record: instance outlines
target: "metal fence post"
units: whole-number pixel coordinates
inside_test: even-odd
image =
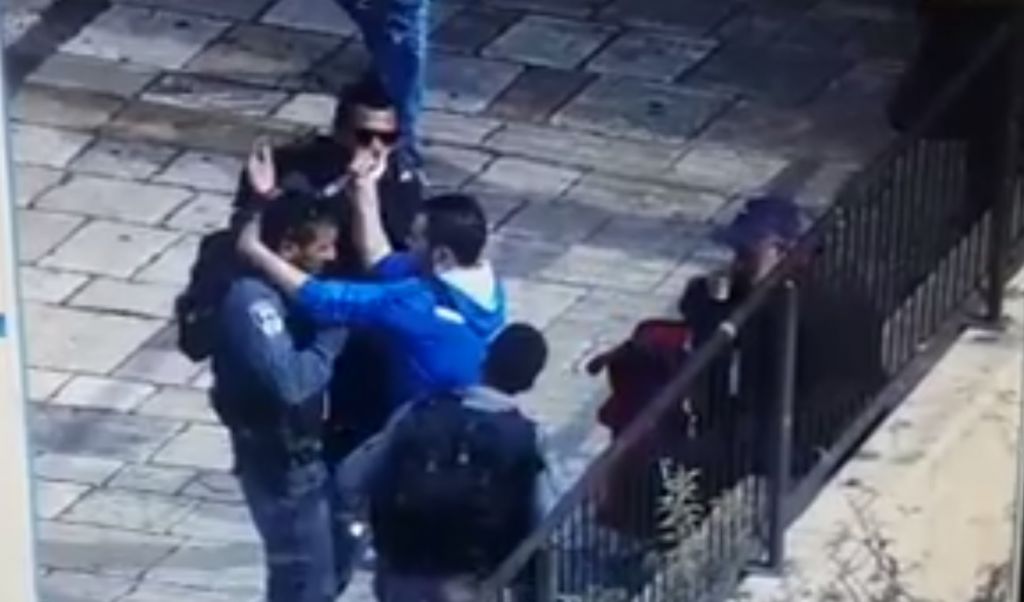
[[[768,569],[775,572],[782,571],[785,551],[785,534],[788,520],[786,502],[790,490],[791,456],[797,349],[799,307],[797,286],[791,279],[782,284],[782,328],[779,345],[777,380],[777,390],[775,395],[772,428],[772,466],[769,484],[769,534]]]
[[[1024,64],[1021,60],[1022,39],[1021,12],[1018,8],[1009,43],[1006,77],[1008,81],[1003,114],[999,116],[1002,127],[995,128],[996,163],[993,167],[995,179],[995,186],[989,231],[988,274],[988,286],[986,292],[986,319],[993,323],[999,323],[1003,316],[1004,289],[1010,257],[1012,208],[1014,197],[1019,141],[1018,123],[1019,117],[1018,105],[1020,80],[1018,70]]]

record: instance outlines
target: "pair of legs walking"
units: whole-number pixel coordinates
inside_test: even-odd
[[[372,66],[396,104],[402,131],[402,141],[398,152],[405,168],[420,168],[420,160],[417,137],[419,116],[423,102],[429,14],[429,0],[335,0],[345,9],[361,31],[365,45],[372,58]]]

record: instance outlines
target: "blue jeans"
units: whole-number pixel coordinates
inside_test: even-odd
[[[427,46],[429,0],[337,0],[360,29],[365,44],[372,58],[374,68],[396,104],[402,131],[402,141],[399,151],[404,167],[420,167],[417,133],[424,95]]]
[[[269,478],[256,467],[240,467],[238,474],[243,495],[263,544],[267,568],[266,591],[267,602],[331,602],[347,587],[355,563],[362,550],[362,542],[351,534],[348,524],[335,509],[342,506],[335,489],[327,478],[326,469],[321,463],[312,463],[301,467],[289,469],[282,479]]]

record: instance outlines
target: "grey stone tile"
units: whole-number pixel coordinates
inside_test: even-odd
[[[147,574],[147,579],[155,582],[196,587],[204,587],[215,575],[218,591],[237,593],[255,593],[262,589],[264,574],[260,546],[246,542],[208,542],[192,541],[175,552]]]
[[[137,280],[145,282],[155,282],[183,286],[188,283],[190,269],[196,257],[199,241],[199,236],[185,236],[159,256],[159,258],[136,275]]]
[[[72,376],[70,373],[59,371],[34,368],[27,369],[27,391],[30,399],[37,400],[47,400],[53,396],[59,389],[69,381]]]
[[[39,564],[53,568],[109,576],[137,577],[176,548],[179,542],[170,537],[82,525],[74,525],[42,520],[37,527]]]
[[[669,185],[599,173],[588,173],[563,196],[567,201],[593,207],[598,207],[614,216],[636,216],[654,220],[680,218],[698,221],[707,219],[724,205],[727,199],[721,195]]]
[[[170,10],[201,13],[210,16],[228,18],[235,20],[248,20],[255,16],[269,4],[271,0],[219,0],[213,3],[206,0],[114,0],[128,4],[143,5]]]
[[[306,72],[338,45],[338,41],[331,37],[263,26],[242,24],[232,29],[188,63],[187,70],[228,79],[268,85],[279,82],[282,78],[298,76]]]
[[[617,0],[600,12],[601,19],[612,22],[624,23],[634,27],[654,29],[675,30],[704,35],[726,20],[736,8],[735,3],[721,0],[678,0],[671,2],[664,2],[660,0]]]
[[[227,503],[240,503],[244,500],[237,480],[232,474],[224,472],[206,472],[201,474],[184,489],[182,494],[191,497],[208,501]]]
[[[164,250],[174,243],[178,236],[171,232],[118,223],[96,220],[86,225],[41,262],[42,267],[53,267],[115,277],[126,278],[159,255]]]
[[[699,244],[707,235],[708,227],[704,221],[693,222],[681,217],[652,217],[621,215],[612,220],[587,240],[588,244],[599,247],[624,250],[637,257],[666,259],[672,261],[678,261]]]
[[[64,240],[84,223],[85,219],[78,216],[47,212],[30,209],[18,210],[16,224],[18,231],[18,259],[22,262],[35,262],[44,256]]]
[[[640,139],[659,140],[684,140],[694,135],[712,119],[726,109],[732,100],[727,96],[700,90],[625,78],[608,76],[600,79],[589,87],[553,118],[555,124],[591,131]]]
[[[166,69],[174,69],[182,67],[205,46],[224,31],[229,22],[204,17],[134,6],[115,5],[102,14],[59,49],[66,53],[88,56],[118,62],[129,62]]]
[[[602,211],[576,204],[555,202],[557,203],[537,203],[529,205],[512,217],[505,227],[505,233],[531,237],[544,241],[562,244],[575,244],[586,239],[603,225],[609,218],[608,214]]]
[[[619,290],[639,292],[649,291],[659,284],[672,270],[676,262],[658,258],[652,259],[639,257],[624,250],[594,246],[589,244],[580,244],[572,247],[539,273],[541,277],[570,284],[598,286]]]
[[[86,134],[21,123],[14,123],[11,128],[13,157],[17,162],[42,166],[60,168],[64,167],[90,143],[90,136]]]
[[[2,22],[3,29],[2,29],[4,44],[8,45],[15,42],[23,37],[27,31],[40,22],[41,16],[40,12],[32,10],[20,9],[4,10]]]
[[[308,72],[297,78],[287,78],[280,83],[290,89],[333,95],[348,85],[354,83],[370,66],[370,55],[359,39],[352,39],[343,43],[343,47],[331,54],[328,58]]]
[[[41,478],[59,481],[64,481],[93,486],[98,486],[104,483],[123,466],[123,462],[116,460],[65,454],[43,453],[33,459],[33,473]]]
[[[74,129],[93,129],[105,123],[123,106],[124,101],[116,97],[85,91],[25,86],[19,89],[12,102],[11,117],[16,120],[35,124]]]
[[[578,131],[526,125],[513,124],[496,132],[485,141],[486,146],[500,152],[526,155],[538,160],[574,165],[615,173],[624,173],[634,178],[667,172],[682,153],[681,149],[658,142],[638,142],[607,137]]]
[[[588,16],[596,7],[605,2],[605,0],[490,0],[490,4],[505,8],[560,15],[579,17]]]
[[[195,502],[184,498],[139,492],[108,489],[99,489],[91,492],[79,501],[67,512],[62,516],[62,520],[69,523],[87,524],[156,533],[166,533],[190,512]]]
[[[244,505],[204,502],[195,506],[189,514],[172,529],[172,534],[196,540],[227,541],[258,544],[259,539],[247,509]]]
[[[51,189],[36,200],[35,206],[39,208],[142,224],[156,224],[191,197],[193,193],[185,188],[147,184],[124,180],[82,174],[74,176],[64,183]]]
[[[35,516],[40,519],[49,520],[55,518],[70,507],[89,490],[89,486],[75,483],[49,481],[37,479],[34,483],[35,505]]]
[[[623,75],[665,81],[671,81],[701,62],[713,52],[717,45],[713,39],[676,36],[644,31],[631,31],[618,38],[586,64],[588,70],[604,74]]]
[[[140,583],[138,587],[125,597],[118,600],[118,602],[178,602],[185,599],[191,602],[259,602],[263,599],[259,594],[251,591],[224,591],[171,585],[145,580]]]
[[[102,278],[98,278],[82,289],[69,301],[69,305],[82,308],[100,310],[106,312],[129,314],[158,318],[171,318],[173,314],[173,303],[176,296],[182,291],[177,287],[151,283],[140,283]]]
[[[211,370],[207,367],[201,370],[197,376],[190,381],[190,386],[208,391],[213,385],[213,378]]]
[[[213,411],[210,402],[208,392],[199,389],[182,387],[165,387],[143,404],[138,410],[139,415],[145,415],[184,420],[191,422],[215,424],[219,424],[218,418]]]
[[[84,410],[51,405],[41,405],[31,416],[33,443],[38,450],[55,454],[133,462],[142,462],[181,429],[180,423],[154,418]]]
[[[28,82],[36,84],[42,84],[71,89],[81,89],[113,94],[125,98],[132,97],[148,85],[158,74],[158,68],[71,54],[57,52],[48,57],[41,66],[28,76]]]
[[[488,114],[513,122],[547,123],[551,115],[593,81],[594,75],[578,71],[533,66],[526,69],[494,100],[488,110]]]
[[[322,127],[331,123],[337,102],[336,98],[331,94],[299,92],[279,108],[274,114],[274,118],[286,120],[315,127]]]
[[[574,169],[510,157],[502,157],[495,161],[475,180],[474,184],[491,188],[525,192],[533,196],[552,199],[558,196],[580,177],[581,173]]]
[[[116,489],[171,495],[178,493],[189,481],[195,477],[195,471],[181,468],[162,467],[145,464],[127,464],[110,481],[109,486]]]
[[[78,290],[88,281],[88,277],[84,275],[52,270],[42,269],[28,266],[19,267],[20,291],[23,300],[55,304],[61,303]]]
[[[164,465],[218,471],[226,471],[231,467],[232,457],[230,445],[226,431],[218,426],[193,424],[167,444],[154,458],[155,463]]]
[[[119,411],[131,411],[156,392],[156,388],[151,385],[91,376],[76,376],[54,397],[53,404],[81,408],[114,410]]]
[[[147,179],[168,164],[177,151],[173,147],[140,141],[129,141],[101,139],[91,146],[81,155],[70,164],[72,171],[136,180]]]
[[[509,278],[530,279],[535,277],[554,263],[569,250],[564,246],[513,236],[507,236],[500,232],[490,238],[488,244],[488,253],[498,272]]]
[[[432,186],[442,189],[456,189],[477,174],[494,158],[490,155],[479,150],[439,145],[432,145],[424,147],[424,169],[427,180]]]
[[[459,53],[474,54],[504,31],[519,19],[521,14],[514,11],[483,6],[469,6],[451,15],[431,36],[431,44],[446,51]]]
[[[818,144],[812,145],[810,136],[815,126],[813,116],[801,110],[769,107],[751,102],[744,101],[739,103],[711,124],[701,136],[702,141],[743,150],[752,150],[789,156],[798,156],[802,154],[831,155],[839,141],[814,140]]]
[[[181,145],[189,148],[246,154],[250,151],[254,138],[264,135],[278,143],[291,139],[301,131],[294,128],[283,129],[279,123],[258,122],[223,113],[198,111],[167,105],[155,105],[147,103],[135,103],[120,113],[103,131],[104,135],[111,137]]]
[[[422,117],[421,125],[423,137],[431,141],[469,145],[479,144],[487,136],[498,129],[503,124],[498,120],[481,117],[461,115],[437,111],[425,111]]]
[[[270,11],[265,14],[262,20],[263,23],[295,29],[312,31],[340,36],[351,36],[358,33],[358,29],[338,3],[333,0],[279,0]]]
[[[236,189],[243,166],[243,161],[238,157],[230,155],[201,152],[187,152],[179,157],[160,174],[155,178],[157,182],[187,186],[199,189],[224,193],[233,193]]]
[[[502,59],[538,66],[571,69],[579,65],[601,47],[617,31],[613,27],[591,22],[540,16],[527,16],[483,49],[483,56]]]
[[[16,164],[14,168],[14,180],[15,202],[17,207],[28,207],[38,195],[61,182],[65,175],[62,171],[51,168]]]
[[[126,578],[119,578],[66,571],[55,571],[40,578],[38,582],[40,598],[48,602],[112,602],[125,594],[134,587],[133,581]]]
[[[447,110],[465,113],[479,113],[486,109],[489,103],[516,78],[522,67],[514,64],[483,59],[439,54],[435,56],[425,101],[427,108]]]
[[[794,46],[768,43],[760,44],[735,42],[725,46],[687,78],[687,83],[700,86],[714,86],[742,93],[758,100],[782,106],[795,106],[807,101],[825,88],[830,81],[842,73],[849,66],[841,56]]]
[[[202,371],[202,365],[194,363],[178,351],[145,347],[134,354],[121,366],[115,371],[115,375],[127,378],[164,385],[187,385]]]
[[[257,87],[242,83],[190,74],[169,74],[162,77],[142,95],[144,101],[201,111],[219,111],[237,113],[248,116],[266,116],[287,100],[287,92],[266,87]]]
[[[728,196],[740,193],[750,194],[759,191],[790,163],[787,157],[753,150],[747,151],[720,145],[699,143],[686,153],[674,169],[674,177],[689,186],[712,189]]]
[[[504,280],[509,301],[509,321],[525,321],[538,328],[543,329],[582,298],[586,292],[585,288],[513,278]]]
[[[26,326],[28,359],[31,366],[74,371],[78,370],[96,373],[107,373],[122,362],[126,357],[159,329],[161,325],[159,321],[101,314],[26,302],[24,318]]]

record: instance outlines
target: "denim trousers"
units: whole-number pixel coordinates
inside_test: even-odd
[[[420,159],[417,134],[424,95],[430,0],[337,0],[360,29],[366,47],[372,58],[372,66],[396,104],[402,131],[402,140],[398,156],[405,161],[403,167],[420,167]]]
[[[266,602],[332,602],[346,588],[363,548],[362,541],[351,533],[350,524],[336,509],[342,506],[338,494],[327,477],[327,471],[323,463],[314,462],[303,466],[288,469],[281,479],[279,474],[273,477],[262,472],[259,465],[238,468],[238,475],[244,499],[263,543],[267,574],[266,583]]]

